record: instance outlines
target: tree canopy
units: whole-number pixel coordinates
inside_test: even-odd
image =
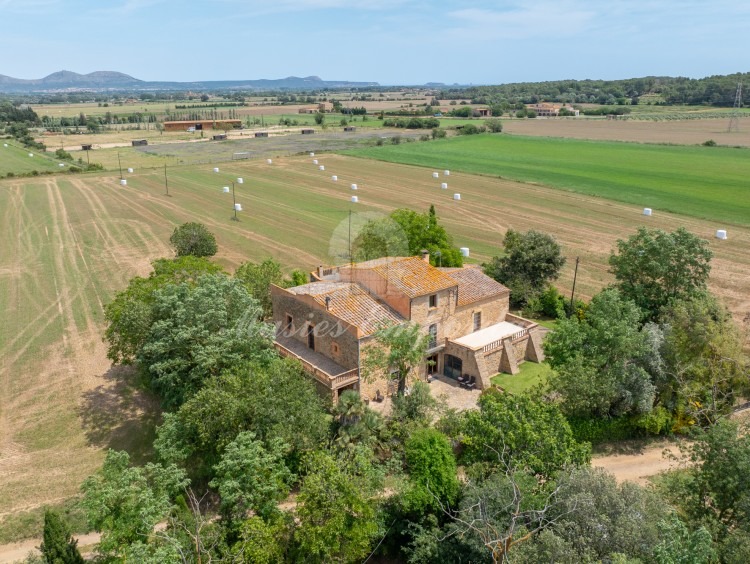
[[[362,364],[363,376],[367,379],[382,377],[389,378],[393,370],[398,381],[397,394],[401,397],[405,392],[409,375],[421,365],[429,344],[430,336],[423,333],[421,327],[415,323],[386,326],[380,329],[374,334],[374,342],[368,345],[363,352]]]
[[[260,306],[249,294],[241,282],[223,275],[203,275],[193,285],[186,283],[168,285],[154,292],[152,309],[153,321],[144,342],[137,355],[137,359],[152,388],[159,394],[165,406],[170,409],[177,408],[201,388],[210,377],[219,375],[222,370],[254,358],[268,358],[272,347],[273,327],[260,321]]]
[[[203,224],[195,222],[188,222],[176,228],[170,238],[170,242],[175,249],[177,256],[183,256],[190,255],[198,257],[205,257],[215,255],[218,249],[215,237]]]
[[[490,262],[483,265],[486,274],[511,289],[511,302],[517,305],[523,305],[533,297],[539,295],[548,283],[558,278],[560,271],[567,260],[562,255],[560,246],[551,235],[533,230],[523,233],[509,228],[504,238],[504,256],[494,256]]]
[[[105,320],[107,324],[105,339],[108,343],[108,358],[115,363],[129,364],[135,361],[135,357],[145,341],[153,321],[154,292],[168,285],[181,283],[194,284],[198,277],[204,274],[217,274],[223,272],[221,267],[207,259],[190,256],[183,256],[172,259],[157,259],[152,264],[153,270],[148,278],[136,277],[131,279],[126,289],[117,293],[112,301],[105,306]]]
[[[535,475],[551,478],[562,466],[586,464],[590,457],[590,450],[587,444],[580,444],[574,440],[570,427],[557,406],[553,404],[535,400],[526,395],[516,396],[492,388],[482,393],[479,399],[479,410],[471,410],[463,413],[459,436],[464,448],[462,459],[468,464],[481,463],[493,467],[520,469],[526,470]]]
[[[427,213],[421,213],[408,209],[396,209],[387,217],[371,220],[362,229],[352,244],[352,253],[357,261],[369,260],[386,256],[418,256],[424,250],[430,251],[430,263],[434,266],[457,267],[464,263],[459,249],[454,246],[452,238],[440,224],[433,204]]]
[[[595,416],[600,417],[616,416],[631,413],[648,413],[654,405],[655,389],[650,376],[644,367],[648,350],[647,335],[641,331],[639,308],[632,302],[624,298],[616,290],[610,289],[602,292],[593,298],[583,319],[573,317],[559,321],[558,328],[547,337],[544,348],[548,363],[556,370],[550,381],[550,387],[562,396],[564,410],[569,414],[581,417]]]
[[[617,240],[617,254],[613,253],[608,260],[616,280],[616,286],[625,297],[632,300],[642,309],[644,319],[653,320],[657,318],[661,308],[673,300],[690,298],[705,292],[710,270],[710,261],[713,255],[706,241],[692,234],[682,227],[670,233],[657,229],[641,228],[626,240]]]

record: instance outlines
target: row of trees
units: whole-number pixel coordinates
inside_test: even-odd
[[[601,80],[568,80],[527,83],[514,83],[495,86],[480,86],[463,89],[448,89],[440,92],[439,98],[446,99],[471,98],[473,104],[514,104],[518,102],[529,104],[544,101],[566,103],[596,103],[606,105],[624,105],[637,104],[641,96],[648,94],[660,96],[661,103],[672,105],[706,105],[732,107],[738,82],[747,83],[750,73],[736,73],[729,75],[720,75],[697,79],[681,77],[648,77],[609,81]]]

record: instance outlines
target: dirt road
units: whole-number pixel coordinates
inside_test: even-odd
[[[23,561],[30,552],[38,553],[37,547],[41,541],[38,539],[19,542],[6,545],[0,545],[0,564],[9,564]],[[85,547],[93,545],[99,542],[100,535],[96,532],[83,535],[73,535],[78,541],[78,545],[82,553],[86,553]]]
[[[618,482],[631,481],[643,485],[647,483],[651,477],[670,469],[676,468],[680,463],[665,456],[665,450],[669,450],[675,456],[680,456],[680,450],[677,444],[665,441],[638,449],[634,452],[601,455],[593,457],[591,462],[592,466],[604,468],[615,476]]]

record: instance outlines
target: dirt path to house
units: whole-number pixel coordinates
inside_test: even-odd
[[[631,447],[625,446],[620,452],[606,453],[592,457],[591,465],[605,469],[614,475],[618,482],[631,481],[643,485],[647,484],[649,479],[663,472],[679,466],[679,461],[673,460],[668,454],[679,457],[682,451],[677,443],[669,441],[662,441],[643,447]]]
[[[0,545],[0,564],[9,564],[23,561],[28,556],[30,552],[38,553],[37,547],[42,541],[37,539],[35,540],[28,540],[16,543],[5,545]],[[90,533],[83,535],[73,535],[78,541],[78,547],[84,555],[88,552],[87,547],[91,547],[100,541],[100,533]]]

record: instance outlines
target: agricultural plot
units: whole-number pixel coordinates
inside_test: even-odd
[[[531,119],[503,119],[504,132],[519,135],[633,142],[667,144],[699,145],[710,139],[714,140],[718,145],[750,147],[750,119],[744,117],[740,121],[739,131],[728,132],[729,113],[722,118],[679,120],[646,121],[635,115],[630,120],[616,120],[579,118]]]
[[[424,210],[432,203],[458,246],[470,247],[473,262],[482,262],[498,252],[506,228],[543,230],[556,235],[569,259],[558,285],[567,293],[571,287],[574,257],[580,256],[577,294],[585,298],[611,281],[605,262],[616,239],[626,237],[642,224],[672,230],[681,225],[710,239],[715,223],[656,211],[654,217],[644,218],[636,206],[534,185],[451,171],[450,177],[432,178],[432,169],[326,154],[317,156],[323,172],[306,156],[275,158],[270,165],[263,159],[222,163],[218,174],[208,165],[175,167],[169,170],[169,196],[165,195],[163,171],[136,171],[122,188],[117,175],[105,174],[0,180],[0,235],[8,244],[0,246],[0,308],[8,314],[0,329],[0,493],[0,525],[13,514],[75,496],[81,481],[100,464],[105,448],[127,448],[140,460],[149,455],[143,449],[155,424],[151,400],[122,381],[108,363],[102,338],[104,306],[132,275],[148,273],[150,260],[171,254],[166,242],[175,226],[186,221],[201,221],[216,234],[220,250],[217,260],[230,271],[243,261],[273,256],[291,270],[339,261],[335,234],[346,233],[351,210],[355,224],[368,213],[385,214],[400,206]],[[750,228],[732,227],[727,241],[710,240],[716,254],[710,285],[740,317],[750,309]],[[221,189],[240,176],[245,182],[236,185],[236,200],[242,207],[238,222],[232,221],[232,195]],[[350,204],[350,183],[358,183],[359,204]],[[440,190],[443,180],[448,182],[449,190]]]
[[[349,152],[354,155],[439,169],[445,168],[540,184],[588,195],[598,196],[631,204],[712,220],[721,224],[750,225],[750,187],[747,182],[750,170],[747,150],[717,147],[660,146],[626,143],[596,142],[568,139],[537,138],[502,135],[480,135],[407,145],[374,147]]]
[[[59,163],[65,161],[59,161],[34,149],[27,149],[18,145],[11,141],[7,140],[3,140],[0,144],[0,178],[10,173],[17,174],[23,174],[30,173],[35,170],[38,172],[57,172],[60,168]],[[28,156],[31,153],[33,157]]]

